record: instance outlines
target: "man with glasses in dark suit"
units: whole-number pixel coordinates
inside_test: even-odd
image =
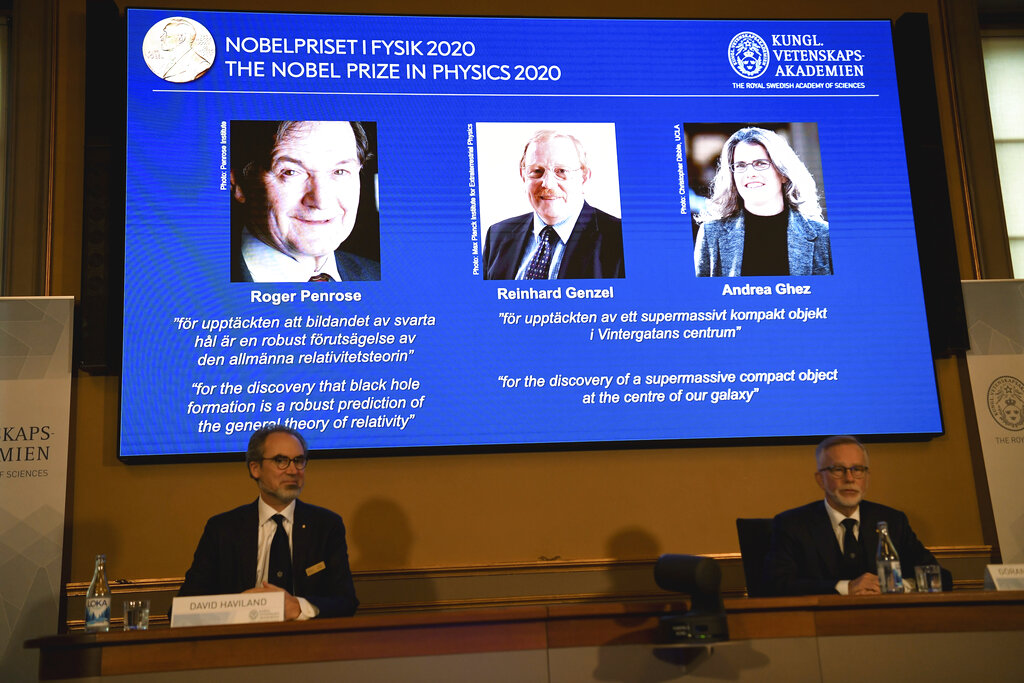
[[[832,436],[823,441],[817,446],[815,479],[826,499],[781,513],[773,519],[773,535],[767,565],[769,582],[773,593],[781,595],[830,594],[856,595],[879,594],[880,590],[875,564],[878,541],[877,523],[885,520],[900,558],[905,586],[911,586],[915,566],[938,564],[935,558],[916,537],[905,514],[893,508],[863,500],[869,481],[868,453],[865,447],[853,436]],[[946,570],[941,570],[944,590],[951,589],[952,577]]]
[[[212,517],[207,523],[178,596],[277,591],[285,592],[285,618],[302,620],[317,617],[352,616],[358,605],[348,561],[344,524],[340,516],[328,510],[298,501],[303,486],[308,458],[306,441],[300,433],[283,425],[261,428],[251,436],[246,454],[246,465],[259,490],[259,498],[254,502]]]
[[[519,175],[533,211],[492,225],[486,234],[483,258],[484,279],[503,280],[621,278],[625,277],[621,220],[590,205],[585,199],[585,190],[592,174],[583,145],[575,136],[553,130],[539,130],[527,141],[520,162]]]
[[[368,218],[369,206],[360,211],[364,165],[372,155],[365,125],[356,121],[232,121],[231,218],[233,223],[231,278],[233,282],[327,282],[380,280],[380,262],[356,254],[348,248],[359,240],[360,228],[376,233],[379,228],[376,212]]]

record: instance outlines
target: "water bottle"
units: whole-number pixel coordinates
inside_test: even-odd
[[[899,556],[889,535],[887,522],[881,521],[877,523],[878,537],[878,547],[876,559],[877,565],[877,573],[880,584],[881,593],[903,593],[903,583]]]
[[[111,601],[111,595],[105,569],[105,554],[96,555],[94,573],[86,595],[85,606],[85,628],[87,632],[104,632],[109,631],[110,625]]]

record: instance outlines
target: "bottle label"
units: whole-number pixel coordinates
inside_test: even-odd
[[[891,561],[879,560],[877,563],[877,568],[880,585],[880,589],[882,593],[899,593],[903,592],[903,587],[901,567],[899,561]]]
[[[99,628],[109,627],[110,617],[111,601],[110,597],[93,597],[86,599],[86,613],[85,618],[87,630]]]

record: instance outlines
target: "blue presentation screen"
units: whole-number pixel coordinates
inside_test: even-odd
[[[932,435],[942,430],[922,294],[890,31],[886,21],[717,21],[360,16],[128,10],[125,280],[120,456],[130,461],[162,456],[216,457],[241,451],[254,428],[280,422],[300,429],[315,450],[350,455],[552,446],[668,445],[689,440],[810,437],[829,434]]]

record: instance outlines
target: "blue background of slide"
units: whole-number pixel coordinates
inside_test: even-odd
[[[127,186],[121,456],[238,453],[248,434],[197,433],[198,416],[187,414],[188,401],[281,400],[278,396],[196,397],[192,383],[416,378],[421,390],[370,392],[404,398],[427,397],[421,409],[355,412],[351,415],[416,414],[406,428],[331,429],[308,437],[316,450],[601,442],[858,434],[916,434],[942,432],[924,311],[888,22],[819,22],[611,20],[395,17],[186,12],[216,38],[217,58],[210,72],[191,84],[166,83],[150,72],[141,55],[145,32],[172,12],[129,10],[128,30]],[[297,292],[325,285],[231,283],[229,279],[229,192],[220,189],[220,122],[251,119],[360,120],[377,122],[382,281],[327,285],[363,293],[359,303],[250,304],[250,292]],[[529,284],[489,281],[473,273],[467,129],[480,121],[612,122],[616,133],[626,279]],[[815,121],[819,136],[835,275],[813,277],[695,278],[690,219],[681,213],[673,129],[692,122]],[[224,367],[197,366],[196,331],[179,330],[173,319],[184,316],[199,320],[255,315],[277,318],[314,315],[436,316],[434,327],[359,329],[360,333],[418,334],[415,344],[366,350],[416,349],[406,363]],[[661,392],[760,388],[751,401],[592,405],[581,402],[587,388],[502,388],[498,377],[781,371],[840,370],[835,382],[666,387]],[[650,328],[637,324],[523,326],[503,324],[498,313],[766,310],[828,307],[827,320],[709,324],[715,327],[743,326],[735,338],[592,342],[590,328]],[[863,78],[778,77],[775,57],[759,83],[863,82],[863,90],[743,89],[726,56],[730,39],[741,31],[753,31],[770,43],[772,34],[816,35],[826,49],[860,49]],[[232,60],[330,61],[342,75],[348,62],[443,64],[557,64],[562,75],[558,82],[267,78],[231,77],[225,63]],[[408,57],[225,53],[226,37],[472,41],[473,57]],[[722,296],[723,285],[770,284],[812,285],[807,296]],[[499,301],[498,289],[563,288],[561,300]],[[567,300],[568,287],[615,287],[613,300]],[[301,413],[275,411],[206,417],[220,421],[301,418]],[[646,391],[655,387],[612,385],[611,392]],[[706,328],[707,323],[661,325],[673,329]]]

